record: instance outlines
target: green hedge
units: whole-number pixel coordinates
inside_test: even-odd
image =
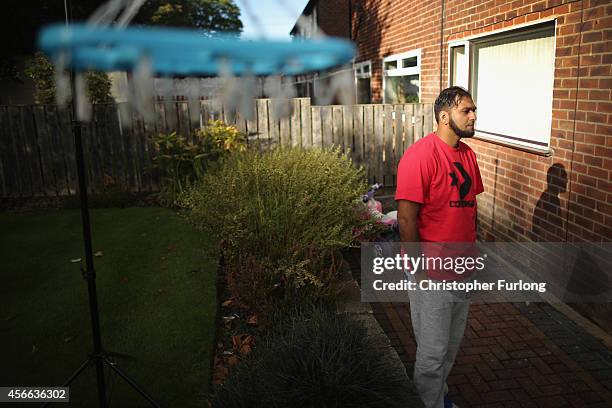
[[[406,408],[411,406],[414,394],[403,376],[388,365],[388,361],[367,335],[364,327],[346,315],[337,315],[323,307],[310,307],[305,309],[290,311],[283,323],[275,325],[268,335],[258,340],[253,351],[230,375],[222,386],[216,390],[211,406],[216,408],[333,407],[379,407],[390,408],[399,407]]]
[[[178,201],[186,210],[185,215],[193,224],[213,235],[223,242],[227,265],[227,283],[230,294],[255,310],[265,309],[265,300],[278,294],[282,297],[294,292],[318,298],[332,296],[336,293],[341,259],[339,250],[353,243],[355,231],[371,221],[355,216],[356,202],[367,187],[362,169],[356,168],[348,157],[335,150],[314,149],[308,150],[291,149],[266,152],[246,151],[230,155],[219,168],[205,174],[197,186],[186,191]]]

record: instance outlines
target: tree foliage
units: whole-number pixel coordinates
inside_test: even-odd
[[[243,27],[240,18],[240,10],[233,0],[150,0],[142,6],[134,21],[135,23],[160,25],[176,27],[189,27],[201,29],[207,34],[228,33],[240,33]]]

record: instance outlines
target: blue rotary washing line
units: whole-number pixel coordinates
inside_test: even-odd
[[[350,62],[354,55],[355,49],[352,43],[346,40],[334,38],[314,39],[294,41],[246,40],[228,36],[207,37],[199,30],[133,27],[126,28],[100,27],[84,24],[75,24],[68,26],[58,24],[45,27],[41,32],[38,39],[39,48],[54,60],[63,53],[67,56],[66,67],[80,71],[92,70],[109,71],[131,71],[147,59],[154,74],[162,76],[216,76],[225,69],[235,75],[295,75],[326,70]]]

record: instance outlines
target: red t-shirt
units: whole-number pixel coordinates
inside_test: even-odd
[[[417,220],[420,239],[424,242],[474,242],[476,238],[475,224],[477,209],[476,196],[484,191],[481,177],[475,154],[467,144],[459,141],[457,147],[452,147],[447,144],[433,132],[408,148],[399,163],[395,200],[406,200],[422,203]],[[454,276],[438,276],[433,278],[458,279]]]

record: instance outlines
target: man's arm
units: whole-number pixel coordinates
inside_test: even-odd
[[[417,220],[421,204],[416,202],[405,200],[400,200],[398,203],[398,221],[400,232],[401,241],[407,243],[420,242]],[[420,250],[418,244],[414,244],[410,245],[402,246],[404,253],[409,256],[414,258],[419,256]],[[421,270],[415,274],[415,278],[419,281],[424,280],[426,276],[424,272]]]
[[[421,204],[412,201],[404,200],[398,200],[398,221],[400,232],[401,242],[420,242],[418,231],[417,219]]]

